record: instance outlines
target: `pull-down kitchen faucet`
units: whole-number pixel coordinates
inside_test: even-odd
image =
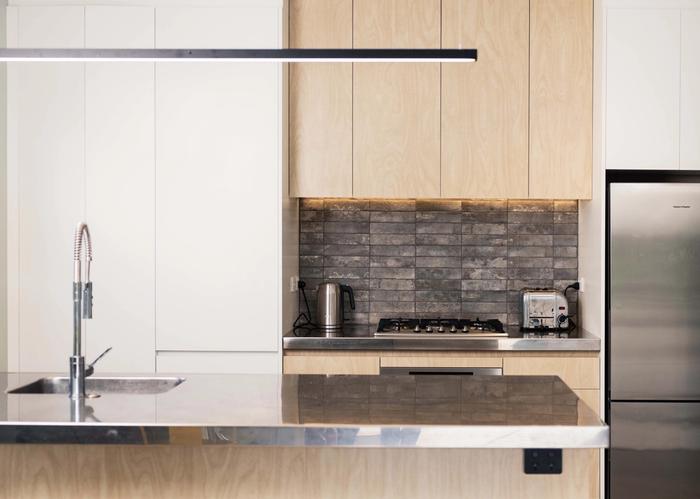
[[[85,380],[86,376],[85,359],[81,352],[81,319],[92,319],[92,306],[93,302],[92,285],[90,278],[90,267],[92,259],[92,247],[89,230],[87,224],[80,222],[76,228],[74,240],[73,315],[73,354],[70,358],[69,367],[69,395],[71,399],[79,399],[85,397]],[[82,281],[81,262],[83,239],[85,239],[85,251],[86,255],[85,270],[85,282]]]

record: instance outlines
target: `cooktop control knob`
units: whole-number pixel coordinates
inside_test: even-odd
[[[451,334],[452,333],[456,333],[457,331],[457,329],[455,325],[453,324],[450,329]]]
[[[442,332],[441,333],[445,331],[443,326],[441,323],[438,328],[438,332]]]
[[[421,330],[419,325],[417,323],[414,328],[414,332],[420,332],[420,330]]]
[[[425,329],[426,333],[431,333],[432,331],[432,327],[429,325],[427,325]]]
[[[466,333],[469,332],[468,326],[466,325],[464,325],[462,329],[462,332]]]

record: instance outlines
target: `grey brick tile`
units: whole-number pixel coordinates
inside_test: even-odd
[[[554,224],[553,226],[554,234],[561,235],[578,235],[578,225],[570,223],[562,223],[560,224]]]
[[[415,211],[416,204],[415,200],[370,200],[369,205],[369,209],[375,211]]]
[[[554,269],[574,269],[578,267],[578,258],[572,258],[558,257],[554,258],[553,265]]]
[[[383,279],[371,278],[370,281],[370,289],[391,290],[415,290],[416,281],[412,279],[399,279],[387,278]]]
[[[323,267],[323,256],[319,255],[301,255],[299,259],[299,263],[301,267]]]
[[[311,232],[315,232],[319,233],[323,232],[324,228],[322,222],[300,222],[300,233]]]
[[[508,224],[508,233],[514,235],[548,235],[553,234],[554,228],[554,224]]]
[[[413,223],[416,219],[416,214],[412,211],[398,211],[394,212],[382,211],[372,211],[370,214],[370,222],[399,223]]]
[[[416,222],[415,228],[416,234],[459,234],[461,231],[461,225],[457,223],[426,222]]]
[[[578,246],[578,239],[577,235],[555,235],[553,238],[553,246]]]
[[[416,313],[426,317],[437,315],[448,316],[456,316],[460,315],[461,309],[461,304],[458,300],[457,302],[416,302],[415,307]]]
[[[415,256],[416,252],[416,247],[411,245],[398,245],[394,246],[388,245],[372,245],[370,254],[373,256]]]
[[[553,279],[563,280],[567,279],[573,281],[578,280],[578,269],[574,268],[569,269],[553,269]]]
[[[299,220],[303,222],[312,222],[323,221],[323,211],[317,210],[301,210],[300,213]]]
[[[370,234],[370,245],[414,245],[416,240],[416,234]]]
[[[462,274],[463,279],[471,280],[476,279],[486,279],[490,280],[497,279],[507,279],[507,268],[464,268]]]
[[[553,201],[547,200],[508,200],[508,210],[511,211],[540,212],[549,212],[553,211]]]
[[[324,255],[324,245],[320,244],[300,244],[299,249],[300,256],[305,255]]]
[[[362,199],[341,199],[337,200],[333,199],[325,199],[324,202],[324,210],[349,210],[353,211],[368,210],[369,208],[369,201]]]
[[[397,290],[375,289],[370,289],[370,302],[376,301],[393,302],[406,302],[408,301],[413,302],[416,298],[416,292],[411,290],[407,291]]]
[[[508,256],[513,257],[549,257],[553,256],[553,248],[550,246],[512,246],[508,248]]]
[[[411,313],[415,311],[415,306],[414,302],[406,302],[390,301],[388,302],[374,301],[370,303],[370,312],[380,312],[393,314],[404,313],[410,312]]]
[[[445,279],[441,280],[431,279],[415,279],[415,286],[417,290],[461,290],[461,281],[458,279]]]
[[[452,302],[461,300],[461,291],[451,290],[419,290],[415,292],[415,300],[425,302]]]
[[[369,256],[369,245],[353,244],[327,244],[322,246],[323,254],[326,256]]]
[[[369,223],[363,222],[325,222],[323,225],[323,229],[325,233],[367,233],[369,230]]]
[[[476,235],[468,234],[462,234],[462,245],[465,246],[475,245],[478,246],[506,246],[508,243],[508,237],[504,235],[484,235],[480,234]]]
[[[458,268],[415,268],[415,278],[424,280],[429,279],[435,280],[456,279],[461,279],[461,270]]]
[[[462,291],[469,291],[478,290],[505,291],[507,288],[507,280],[483,280],[462,280]]]
[[[472,234],[495,235],[505,235],[508,231],[508,225],[504,223],[500,224],[471,224],[471,232],[466,232]],[[467,225],[462,226],[467,228]]]
[[[384,267],[370,267],[370,275],[372,278],[393,279],[415,279],[416,269],[412,268]]]
[[[324,256],[323,261],[324,267],[343,267],[364,268],[368,268],[369,260],[369,256]]]
[[[462,209],[466,211],[505,211],[507,208],[507,200],[462,200]]]
[[[508,222],[508,211],[464,211],[462,214],[462,222],[471,224],[474,223],[504,223]]]
[[[415,252],[416,256],[461,256],[461,246],[447,246],[415,246]]]
[[[508,263],[509,268],[552,268],[553,264],[553,258],[521,257],[517,257],[513,258],[509,258]]]
[[[508,268],[508,275],[509,279],[536,279],[540,280],[547,279],[553,279],[553,268]]]
[[[325,233],[323,236],[323,242],[328,244],[349,245],[355,244],[362,245],[368,245],[370,242],[370,238],[369,234],[363,233]]]
[[[507,256],[508,250],[507,246],[463,246],[462,249],[462,256],[490,257],[501,256]]]
[[[437,267],[456,268],[460,267],[460,257],[415,257],[415,267]]]
[[[372,222],[370,225],[369,230],[372,235],[377,234],[415,234],[416,230],[416,224],[412,223],[378,223]]]
[[[428,222],[451,223],[461,223],[462,219],[461,212],[450,212],[446,211],[440,212],[420,212],[420,211],[416,213],[416,222]]]
[[[324,234],[321,232],[301,232],[299,235],[300,244],[313,244],[322,243],[324,240]]]
[[[324,201],[323,199],[301,198],[299,205],[301,210],[323,210]]]
[[[462,205],[460,200],[416,200],[416,211],[460,211]]]
[[[578,224],[578,212],[565,212],[567,213],[555,212],[554,215],[554,223],[559,223]]]
[[[417,234],[415,238],[415,244],[420,245],[454,245],[459,246],[461,243],[461,236],[458,234]]]
[[[415,258],[411,257],[389,257],[371,256],[369,262],[370,267],[413,267],[415,264]]]
[[[507,292],[503,291],[477,290],[469,290],[465,291],[462,291],[461,296],[462,301],[467,301],[474,302],[472,301],[483,302],[507,302]]]
[[[470,256],[462,258],[462,268],[506,268],[508,263],[506,257],[473,257]]]
[[[369,268],[351,268],[347,267],[335,268],[324,267],[324,277],[331,279],[347,279],[351,278],[362,279],[369,279]]]
[[[511,235],[508,239],[508,244],[511,246],[552,246],[553,244],[554,236],[550,235]]]
[[[370,217],[370,211],[342,210],[328,210],[324,212],[323,219],[326,222],[368,222]]]
[[[565,257],[574,258],[578,256],[577,247],[558,246],[553,248],[553,253],[555,257]]]

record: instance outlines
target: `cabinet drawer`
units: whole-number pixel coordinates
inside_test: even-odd
[[[504,359],[495,357],[490,358],[486,357],[467,357],[463,358],[435,357],[381,357],[381,367],[406,367],[425,368],[434,367],[438,368],[461,367],[487,367],[502,368]]]
[[[583,358],[569,357],[514,357],[512,358],[504,358],[503,366],[505,375],[558,375],[571,389],[599,389],[599,359],[592,357]]]
[[[327,357],[315,356],[285,356],[283,363],[284,374],[342,374],[365,375],[375,375],[379,374],[379,357],[339,356],[331,356]]]

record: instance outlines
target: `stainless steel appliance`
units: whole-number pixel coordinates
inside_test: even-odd
[[[478,318],[474,320],[462,319],[435,319],[431,318],[413,319],[391,318],[381,318],[374,336],[397,337],[419,337],[423,338],[468,337],[508,337],[508,333],[504,331],[503,324],[498,320],[487,320],[483,321]]]
[[[609,455],[609,496],[613,499],[640,499],[665,497],[679,499],[700,497],[700,182],[700,178],[656,172],[608,172],[609,201],[608,224],[608,394],[607,415],[611,430],[611,449]]]
[[[355,310],[355,303],[353,289],[347,285],[330,282],[319,284],[317,292],[317,325],[319,329],[327,331],[336,331],[342,329],[345,318],[344,313],[344,298],[346,293],[348,295],[351,309]]]
[[[521,324],[524,329],[565,329],[569,327],[568,308],[568,304],[564,293],[553,289],[534,289],[526,288],[521,291],[521,312],[522,322]]]

